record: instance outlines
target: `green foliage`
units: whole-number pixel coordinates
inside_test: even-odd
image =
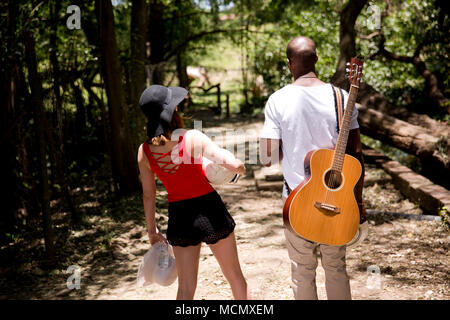
[[[442,222],[443,224],[446,228],[448,231],[450,228],[450,214],[447,207],[444,206],[439,209],[439,216],[443,217],[442,218]]]

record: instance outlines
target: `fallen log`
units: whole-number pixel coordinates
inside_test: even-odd
[[[446,123],[437,121],[425,114],[420,114],[412,112],[403,107],[394,105],[389,101],[379,92],[370,85],[363,82],[359,87],[357,101],[362,105],[372,110],[374,110],[406,122],[410,124],[422,127],[429,134],[436,136],[450,136],[450,126]],[[333,84],[345,90],[348,90],[349,84],[343,73],[338,70],[335,75],[335,79],[331,80]]]
[[[362,133],[368,136],[393,146],[408,153],[418,156],[427,165],[433,165],[435,170],[444,170],[443,172],[448,174],[450,167],[450,147],[449,136],[436,136],[432,135],[423,128],[395,118],[364,106],[360,104],[356,104],[359,114],[358,120]]]
[[[382,94],[366,83],[361,83],[358,93],[358,102],[363,105],[369,108],[397,118],[414,125],[422,127],[428,130],[430,134],[439,136],[440,135],[445,135],[450,136],[450,126],[445,123],[437,121],[428,116],[429,115],[415,113],[407,110],[406,108],[394,105],[385,98]]]
[[[427,221],[438,221],[438,222],[442,221],[442,217],[433,215],[411,214],[397,212],[383,211],[382,211],[370,209],[367,209],[367,215],[369,219],[372,218],[376,218],[380,216],[386,215],[389,216],[396,218],[401,218],[410,220]]]

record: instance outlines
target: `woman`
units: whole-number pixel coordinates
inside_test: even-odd
[[[234,233],[235,223],[218,194],[208,182],[202,170],[202,156],[204,155],[211,160],[222,165],[233,172],[241,174],[245,173],[245,165],[229,152],[216,146],[207,136],[197,130],[184,130],[182,120],[177,112],[177,105],[186,98],[188,91],[183,88],[152,85],[144,91],[140,99],[141,109],[148,119],[147,128],[148,141],[139,146],[138,161],[143,191],[143,201],[150,241],[152,245],[161,241],[169,242],[173,247],[178,275],[178,284],[177,299],[193,299],[196,290],[201,242],[207,243],[217,260],[224,275],[230,284],[235,299],[248,299],[247,284],[240,267]],[[163,183],[168,193],[169,215],[167,239],[159,232],[155,222],[155,173]]]

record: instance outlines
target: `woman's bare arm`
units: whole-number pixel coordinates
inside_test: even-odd
[[[154,173],[151,169],[143,149],[143,146],[141,145],[138,151],[138,163],[143,193],[143,203],[147,226],[150,242],[152,244],[162,241],[168,241],[160,234],[156,224],[155,218],[156,206],[156,186]]]
[[[198,158],[201,154],[215,163],[223,166],[233,172],[241,174],[245,174],[245,165],[238,159],[229,151],[218,146],[207,136],[201,132],[197,130],[189,130],[186,134],[186,147],[194,158]]]

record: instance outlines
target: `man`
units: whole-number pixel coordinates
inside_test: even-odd
[[[332,86],[318,79],[315,73],[315,65],[318,60],[314,42],[306,37],[299,36],[290,41],[286,49],[288,67],[294,79],[293,83],[282,88],[271,95],[268,100],[265,109],[265,123],[260,135],[261,160],[266,167],[281,161],[285,184],[283,191],[283,200],[285,201],[289,192],[293,190],[305,179],[304,162],[305,155],[313,149],[326,148],[330,149],[334,148],[338,137],[335,104]],[[317,293],[315,280],[317,264],[318,250],[320,250],[322,265],[325,271],[327,299],[351,299],[350,285],[345,262],[346,246],[335,246],[321,245],[304,239],[285,228],[286,242],[291,263],[293,287],[295,299],[317,299]],[[355,157],[361,162],[363,170],[361,177],[355,189],[355,195],[360,211],[361,223],[365,221],[365,212],[362,201],[362,192],[364,173],[359,127],[357,120],[358,113],[355,107],[352,117],[346,153]],[[346,104],[348,95],[345,91],[344,95]]]

